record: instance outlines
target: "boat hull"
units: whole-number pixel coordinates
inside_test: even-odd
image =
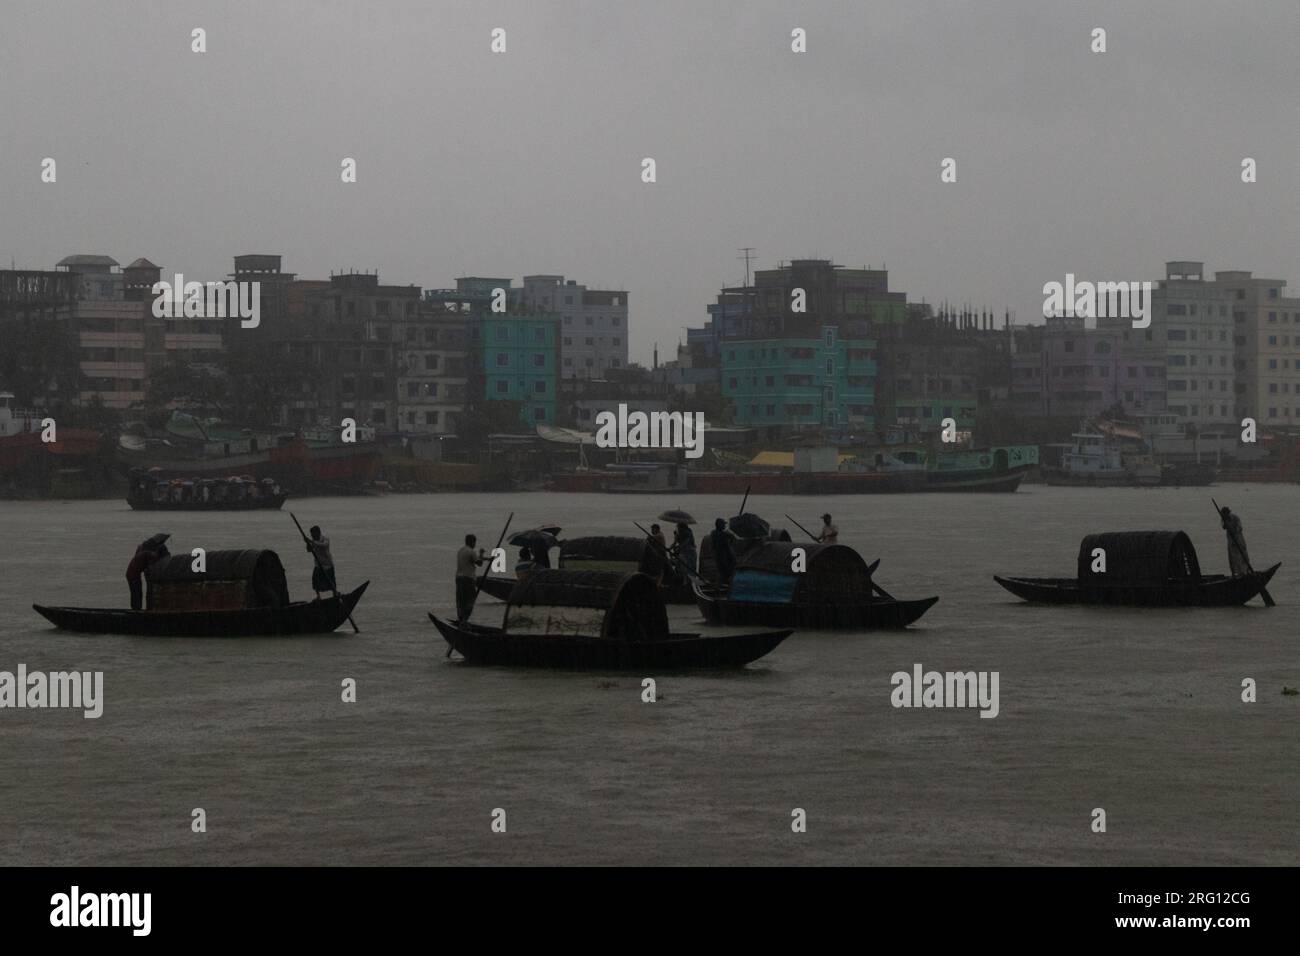
[[[742,667],[762,657],[777,647],[793,631],[781,630],[739,635],[703,636],[696,634],[670,634],[665,640],[629,641],[589,636],[510,634],[500,629],[445,621],[430,613],[429,617],[448,644],[469,663],[478,665],[553,668],[574,670],[643,671],[647,669],[661,671]]]
[[[285,494],[241,500],[233,502],[201,501],[186,501],[180,502],[168,501],[158,502],[146,496],[133,496],[126,499],[132,509],[142,511],[230,511],[279,510],[287,498]]]
[[[166,637],[238,637],[279,636],[330,633],[345,622],[370,583],[365,582],[350,593],[318,601],[292,603],[284,607],[210,611],[140,611],[109,609],[33,606],[35,610],[59,628],[86,633]]]
[[[1149,607],[1222,607],[1242,605],[1260,593],[1281,564],[1276,564],[1266,570],[1235,578],[1221,575],[1204,576],[1197,582],[1172,582],[1162,585],[1146,585],[1080,586],[1076,578],[1031,578],[994,576],[995,581],[1012,593],[1027,601],[1035,603]]]
[[[881,599],[866,603],[842,604],[788,604],[734,601],[719,597],[709,589],[697,585],[695,592],[697,605],[708,624],[717,626],[758,624],[805,629],[852,630],[901,629],[913,624],[938,601],[938,597],[907,601]]]

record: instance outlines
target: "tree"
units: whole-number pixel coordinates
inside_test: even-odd
[[[49,401],[51,395],[64,402],[76,400],[80,375],[77,339],[64,323],[53,319],[30,316],[16,316],[0,320],[0,382],[14,392],[17,406],[35,406],[40,399],[47,407],[59,403]]]

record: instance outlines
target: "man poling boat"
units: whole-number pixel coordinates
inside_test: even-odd
[[[1249,559],[1240,518],[1227,507],[1219,507],[1212,497],[1212,503],[1220,517],[1221,524],[1227,535],[1227,539],[1230,571],[1234,579],[1256,574]],[[1266,587],[1260,587],[1260,595],[1267,607],[1276,606]]]
[[[327,538],[324,538],[319,526],[312,526],[312,539],[309,539],[292,511],[291,516],[304,541],[307,551],[312,553],[315,563],[313,574],[313,590],[317,592],[317,600],[320,600],[320,593],[324,590],[329,589],[336,600],[339,596],[336,584],[335,572]],[[355,633],[359,633],[359,629],[348,610],[347,619]]]

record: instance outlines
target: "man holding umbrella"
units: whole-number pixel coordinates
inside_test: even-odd
[[[130,592],[130,604],[133,611],[140,611],[144,604],[143,578],[149,567],[170,555],[164,543],[171,535],[159,532],[139,545],[125,572]]]
[[[684,511],[675,509],[667,511],[658,516],[660,520],[675,523],[674,540],[671,553],[679,562],[675,570],[680,572],[682,565],[693,575],[697,569],[697,545],[690,525],[696,522],[692,516]]]

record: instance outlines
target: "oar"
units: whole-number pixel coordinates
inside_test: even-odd
[[[1229,531],[1229,538],[1231,543],[1245,562],[1248,570],[1252,575],[1256,574],[1244,550],[1241,546],[1236,537],[1235,533]],[[1260,593],[1266,607],[1274,607],[1276,603],[1265,587],[1261,587]],[[1221,512],[1216,500],[1212,498],[1212,503],[1222,522]]]
[[[888,600],[895,601],[897,600],[882,587],[877,584],[873,576],[872,581],[872,588],[882,597]],[[820,542],[820,539],[796,520],[786,514],[787,519],[816,542]],[[879,563],[879,559],[868,568],[868,574],[872,574]]]
[[[293,513],[290,512],[291,517],[305,542],[310,546],[311,542]],[[319,557],[314,550],[309,547],[317,566],[324,570]],[[354,633],[359,633],[359,629],[349,613],[347,618],[354,630]],[[340,598],[336,587],[333,592],[336,598]]]

